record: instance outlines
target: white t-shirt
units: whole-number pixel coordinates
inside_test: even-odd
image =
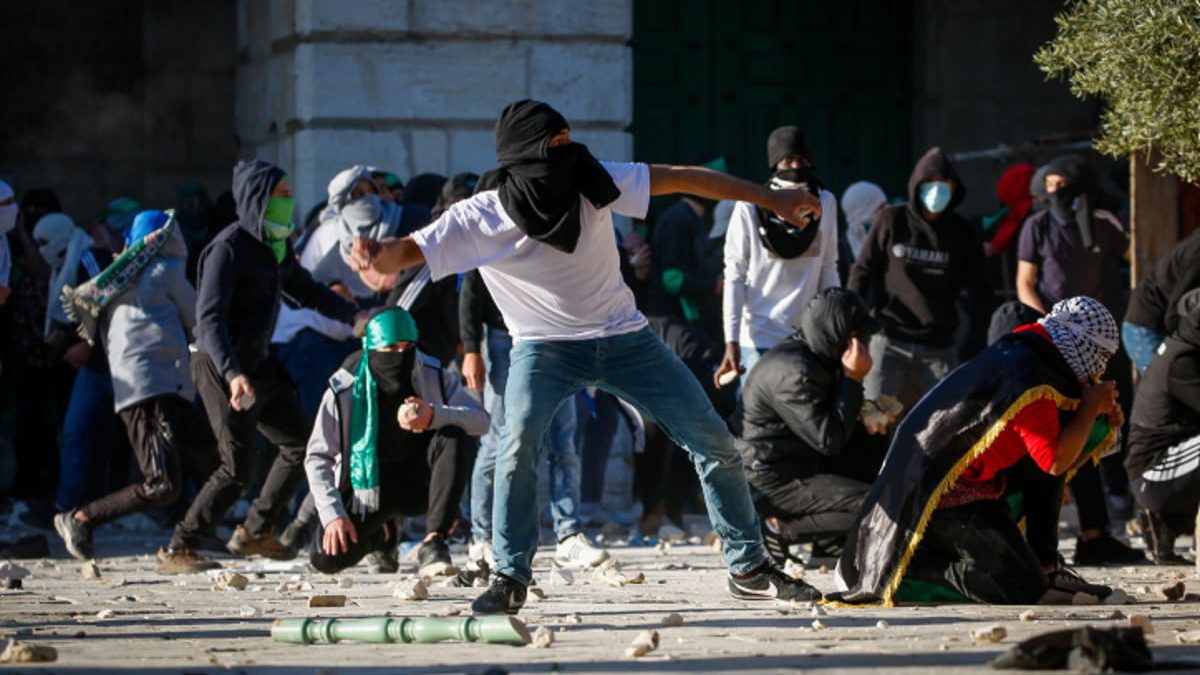
[[[599,210],[581,196],[581,233],[575,251],[569,254],[527,237],[506,214],[495,190],[484,192],[455,204],[433,223],[411,235],[426,259],[434,280],[478,268],[514,339],[559,341],[593,339],[635,332],[648,324],[636,306],[634,296],[621,277],[612,213],[644,219],[650,198],[649,166],[641,163],[603,163],[622,195],[611,204]]]
[[[757,230],[757,219],[754,205],[738,201],[730,219],[724,250],[724,282],[723,313],[726,341],[738,342],[742,346],[769,349],[795,332],[802,314],[810,299],[819,291],[831,286],[841,286],[837,270],[837,201],[832,193],[822,190],[820,196],[822,211],[818,234],[807,251],[795,258],[785,259],[772,254],[762,242]]]

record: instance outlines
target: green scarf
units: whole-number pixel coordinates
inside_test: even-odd
[[[282,263],[286,254],[287,240],[294,228],[292,221],[292,216],[294,209],[294,198],[272,197],[269,201],[263,217],[262,230],[262,240],[270,246],[278,264]]]
[[[172,217],[167,224],[127,247],[111,264],[93,278],[74,288],[64,287],[60,296],[64,311],[72,323],[76,324],[79,335],[91,345],[95,343],[100,313],[109,303],[136,280],[142,271],[153,259],[179,228],[177,221]],[[167,211],[167,215],[173,215],[173,211]]]
[[[418,338],[417,327],[411,315],[403,308],[393,307],[379,313],[367,323],[362,341],[363,352],[359,361],[352,390],[350,473],[352,493],[350,510],[361,516],[378,510],[380,504],[378,451],[376,446],[378,433],[378,395],[376,382],[368,364],[368,352],[402,341],[416,342]]]

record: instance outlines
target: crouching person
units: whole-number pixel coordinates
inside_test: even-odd
[[[1129,453],[1125,461],[1131,481],[1131,486],[1138,503],[1143,532],[1155,561],[1158,565],[1183,565],[1192,563],[1175,552],[1174,544],[1177,534],[1191,532],[1200,499],[1200,288],[1185,293],[1178,303],[1178,324],[1173,333],[1164,340],[1145,372],[1138,389],[1131,416]]]
[[[422,577],[450,572],[451,564],[446,537],[458,517],[458,506],[473,463],[477,437],[487,431],[490,419],[483,409],[435,359],[417,351],[418,332],[411,314],[400,308],[389,308],[377,314],[366,325],[361,355],[352,355],[345,366],[333,375],[323,397],[307,450],[305,468],[321,524],[311,544],[310,562],[319,572],[334,573],[353,565],[370,552],[384,550],[394,557],[398,540],[392,521],[399,516],[427,515],[428,533],[418,552]]]
[[[870,316],[866,302],[854,292],[835,287],[819,292],[809,303],[800,318],[798,331],[769,350],[750,372],[733,423],[736,445],[742,456],[762,524],[765,549],[780,566],[787,561],[789,545],[831,538],[839,544],[854,524],[859,508],[871,485],[829,472],[823,464],[847,450],[847,443],[855,429],[863,401],[862,381],[872,365],[866,344],[870,334],[879,328],[879,322]]]
[[[1112,589],[1086,582],[1063,565],[1057,553],[1057,525],[1064,481],[1075,469],[1108,451],[1123,418],[1114,383],[1097,381],[1118,346],[1118,325],[1102,304],[1088,297],[1074,297],[1056,303],[1047,316],[1006,336],[951,373],[922,398],[899,425],[882,468],[865,501],[838,565],[839,600],[856,604],[879,603],[890,606],[897,600],[965,599],[991,604],[1069,603],[1078,591],[1103,599]],[[1019,491],[1027,528],[1023,535],[1006,499]]]

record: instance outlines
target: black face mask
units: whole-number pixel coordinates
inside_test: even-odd
[[[368,366],[375,380],[380,393],[390,397],[401,395],[405,397],[412,394],[412,376],[415,360],[416,347],[411,347],[402,352],[391,352],[371,350],[367,352]]]
[[[767,249],[777,256],[786,259],[791,259],[801,256],[811,247],[819,232],[819,219],[810,218],[806,226],[798,227],[789,223],[773,211],[756,206],[758,224],[757,228],[760,238]],[[819,197],[821,186],[812,166],[795,169],[789,169],[776,172],[773,179],[790,183],[801,184],[806,186],[786,189],[806,189],[812,194]]]

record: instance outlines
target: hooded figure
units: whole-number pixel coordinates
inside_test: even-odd
[[[580,197],[587,198],[596,209],[603,208],[617,199],[621,194],[609,174],[582,144],[573,142],[554,148],[549,147],[550,138],[570,127],[564,117],[545,102],[522,100],[509,105],[501,112],[495,131],[497,162],[501,172],[499,176],[499,196],[506,213],[527,236],[567,253],[573,252],[580,235]]]
[[[1068,155],[1056,158],[1046,165],[1044,176],[1059,175],[1066,179],[1066,185],[1047,195],[1047,200],[1052,211],[1062,220],[1074,224],[1078,228],[1079,236],[1085,250],[1090,250],[1094,245],[1092,217],[1094,211],[1099,208],[1102,194],[1098,178],[1087,160],[1077,155]]]
[[[74,285],[77,281],[79,265],[85,254],[94,244],[92,238],[75,224],[69,216],[61,213],[52,213],[42,217],[34,228],[33,237],[43,258],[51,268],[50,284],[48,288],[47,309],[43,336],[50,337],[52,324],[56,322],[65,324],[69,322],[60,298],[63,289]],[[92,273],[100,272],[97,267]]]
[[[877,212],[888,203],[886,194],[878,185],[865,181],[858,181],[847,187],[841,198],[840,207],[845,216],[846,228],[846,239],[849,250],[851,262],[857,258],[864,244],[871,225]]]
[[[326,208],[320,217],[320,222],[333,221],[338,233],[339,250],[344,261],[349,263],[352,244],[357,237],[366,236],[376,239],[392,236],[399,223],[400,209],[393,204],[387,210],[375,187],[370,166],[355,165],[336,174],[328,185],[328,199]],[[351,196],[360,181],[365,181],[371,185],[371,193],[355,197]]]
[[[1051,406],[1051,414],[1066,419],[1079,405],[1083,385],[1104,371],[1105,356],[1117,348],[1117,326],[1112,316],[1098,301],[1081,296],[1058,303],[1039,324],[1023,327],[999,340],[975,358],[954,370],[919,401],[898,426],[883,466],[864,503],[837,568],[840,600],[850,603],[892,605],[929,524],[945,497],[960,495],[969,474],[972,481],[1008,468],[1033,452],[1009,426],[1029,408]],[[1042,564],[1032,553],[1014,552],[1025,564],[1030,586],[1007,589],[1004,601],[1036,602],[1046,587]],[[1115,433],[1102,416],[1094,422],[1091,436],[1080,457],[1100,458],[1111,448]],[[995,502],[1004,492],[1003,476],[978,485],[1000,489],[979,501]],[[977,560],[1007,560],[1008,550],[976,551]],[[964,583],[978,579],[963,571]],[[1042,514],[1057,524],[1057,514]],[[1048,448],[1051,462],[1056,449]]]
[[[1009,167],[1001,176],[996,185],[996,194],[1003,207],[996,214],[984,218],[983,227],[985,232],[992,231],[991,246],[993,254],[1004,252],[1014,240],[1031,209],[1034,202],[1030,190],[1030,183],[1034,174],[1034,167],[1026,162]]]

